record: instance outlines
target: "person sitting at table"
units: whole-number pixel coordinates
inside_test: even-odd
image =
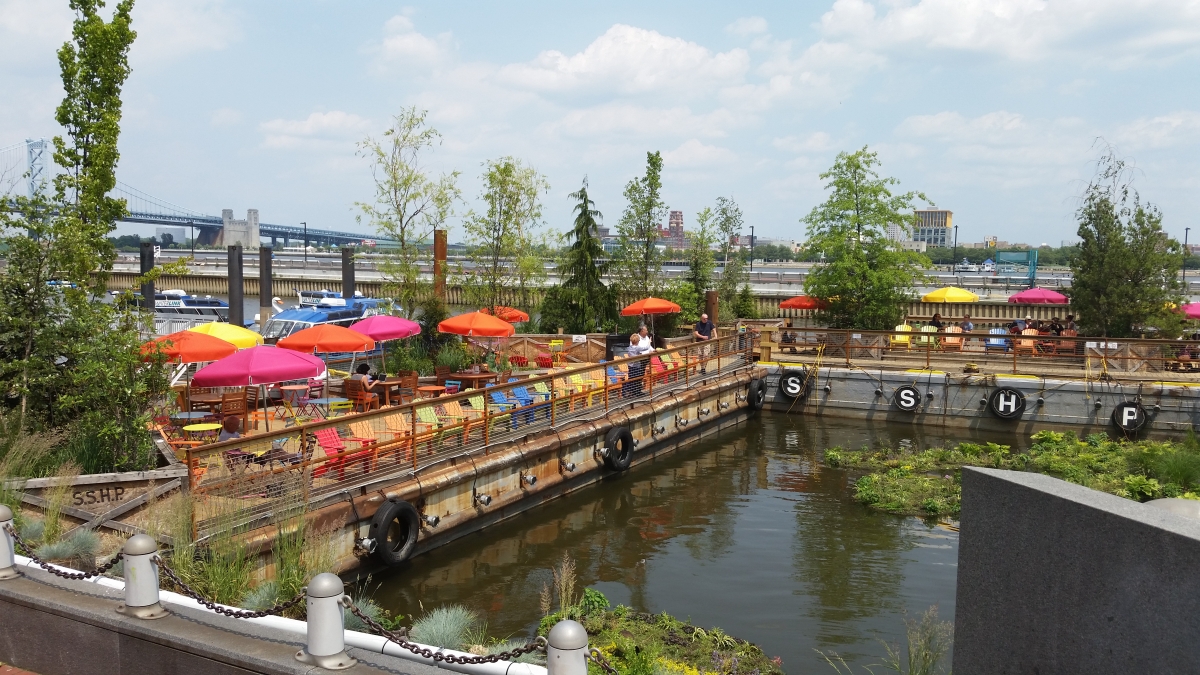
[[[229,416],[224,419],[222,423],[222,427],[218,437],[218,442],[240,438],[239,428],[241,423],[241,418],[234,416]]]
[[[226,469],[232,474],[240,474],[244,472],[251,460],[250,455],[239,448],[235,448],[221,453]],[[229,416],[222,421],[222,426],[217,441],[219,442],[242,438],[238,430],[241,423],[241,417]]]
[[[944,324],[941,317],[940,313],[935,313],[928,325],[935,327],[939,332],[944,328]]]
[[[964,315],[963,320],[959,323],[959,327],[961,328],[964,333],[969,333],[973,331],[975,327],[969,315]]]
[[[364,397],[368,410],[372,405],[378,409],[378,401],[379,395],[370,391],[378,382],[369,376],[370,368],[369,364],[364,363],[358,365],[355,374],[350,378],[361,383]]]

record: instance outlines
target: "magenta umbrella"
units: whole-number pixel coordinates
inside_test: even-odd
[[[1031,304],[1068,304],[1069,300],[1065,295],[1048,289],[1040,288],[1033,288],[1015,294],[1009,297],[1008,302],[1012,303]]]
[[[387,315],[375,315],[352,324],[349,328],[380,342],[398,339],[403,339],[417,335],[422,331],[418,323],[404,318]],[[382,368],[386,377],[386,349],[382,349],[383,364]]]
[[[200,369],[192,380],[193,386],[206,387],[233,386],[251,386],[319,376],[326,370],[325,362],[315,356],[268,345],[263,345],[240,351]]]
[[[1200,303],[1187,303],[1182,306],[1182,309],[1186,316],[1191,319],[1200,319]]]

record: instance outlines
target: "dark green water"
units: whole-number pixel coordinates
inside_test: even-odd
[[[623,475],[557,500],[411,561],[407,567],[377,577],[376,601],[390,610],[411,616],[445,603],[463,603],[485,615],[492,635],[531,635],[540,615],[538,596],[552,566],[567,552],[577,561],[580,590],[586,585],[604,592],[611,601],[654,613],[664,611],[704,627],[715,626],[761,646],[769,655],[782,657],[788,673],[833,672],[813,649],[834,650],[856,665],[874,664],[884,652],[880,641],[903,641],[905,611],[914,616],[936,604],[943,619],[953,620],[958,540],[954,527],[872,512],[852,500],[853,490],[845,471],[822,466],[821,451],[828,447],[911,441],[923,446],[961,439],[911,427],[765,413],[760,417]],[[988,435],[985,439],[1024,446],[1022,438]]]

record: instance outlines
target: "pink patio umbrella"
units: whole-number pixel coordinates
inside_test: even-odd
[[[1200,319],[1200,303],[1186,303],[1181,308],[1182,310],[1189,319]]]
[[[325,363],[315,356],[268,345],[262,345],[240,351],[198,370],[192,381],[192,386],[209,387],[256,386],[319,376],[326,371]],[[266,426],[269,432],[269,415]]]
[[[387,315],[376,315],[351,324],[350,329],[367,336],[379,342],[408,338],[417,335],[422,331],[418,323],[404,318]],[[386,347],[382,353],[384,375],[386,376]]]
[[[1048,289],[1040,288],[1033,288],[1015,294],[1009,297],[1008,302],[1012,303],[1031,304],[1068,304],[1069,300],[1065,295]]]

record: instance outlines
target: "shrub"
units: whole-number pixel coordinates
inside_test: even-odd
[[[473,610],[461,605],[453,604],[434,609],[415,622],[410,632],[410,637],[414,642],[450,649],[462,649],[467,635],[481,620]]]

